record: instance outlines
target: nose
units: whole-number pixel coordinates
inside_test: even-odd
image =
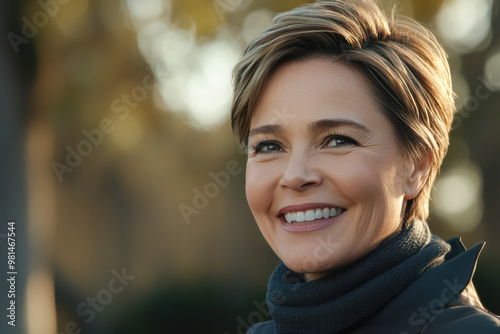
[[[315,166],[311,158],[305,155],[290,156],[283,174],[280,181],[280,187],[287,188],[296,191],[302,192],[314,187],[319,186],[323,181],[321,174]]]

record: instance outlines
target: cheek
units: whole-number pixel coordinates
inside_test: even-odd
[[[396,169],[394,165],[387,159],[380,157],[372,157],[368,155],[359,154],[345,161],[340,167],[338,179],[342,182],[342,187],[354,201],[368,204],[374,202],[380,203],[387,202],[396,195],[400,193],[400,187],[397,182],[398,178],[395,173]]]
[[[268,211],[271,204],[273,191],[272,190],[273,184],[272,179],[269,173],[269,169],[251,163],[247,163],[246,174],[246,181],[245,190],[248,204],[256,220],[258,215]]]
[[[399,203],[400,192],[396,182],[395,167],[385,159],[363,155],[357,155],[347,160],[341,165],[337,166],[337,173],[331,177],[335,179],[342,196],[348,200],[350,205],[354,208],[353,213],[353,221],[358,222],[350,226],[354,235],[359,237],[364,236],[371,238],[372,236],[382,232],[383,227],[382,224],[388,223],[392,226],[394,219],[399,217],[399,211],[396,210]]]
[[[345,159],[340,159],[333,165],[335,166],[330,173],[333,182],[336,183],[338,188],[345,196],[349,200],[356,203],[364,203],[368,204],[375,197],[379,197],[379,192],[381,192],[382,181],[383,179],[382,172],[379,167],[369,159],[361,155],[354,155]]]

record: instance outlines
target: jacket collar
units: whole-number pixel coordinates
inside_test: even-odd
[[[406,288],[376,314],[377,321],[394,321],[394,316],[398,315],[399,320],[405,321],[411,326],[419,322],[419,318],[428,321],[441,312],[444,306],[457,296],[461,294],[471,282],[479,255],[484,246],[484,242],[479,243],[467,250],[466,250],[459,237],[446,241],[452,247],[451,251],[447,254],[445,261],[440,265],[427,271],[419,277]]]

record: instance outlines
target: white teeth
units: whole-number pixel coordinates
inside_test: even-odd
[[[305,220],[308,221],[313,221],[315,218],[315,210],[307,210],[305,214]]]
[[[317,219],[326,219],[330,217],[334,217],[340,215],[345,210],[333,208],[325,208],[323,209],[313,209],[305,211],[289,212],[284,214],[285,219],[287,223],[298,222],[304,222],[304,221],[308,222],[313,221]]]
[[[305,213],[303,212],[297,212],[297,214],[296,212],[297,216],[296,220],[297,222],[301,222],[305,221]]]
[[[330,217],[332,217],[336,216],[336,209],[334,208],[333,207],[330,211]]]

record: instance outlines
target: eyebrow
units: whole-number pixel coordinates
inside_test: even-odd
[[[370,132],[368,128],[364,125],[355,121],[347,119],[322,119],[312,123],[308,125],[308,131],[313,132],[320,130],[337,127],[346,126],[357,128],[366,132]],[[270,134],[279,133],[283,131],[283,126],[276,124],[270,124],[254,128],[255,129],[250,130],[247,138],[252,135],[259,134]]]
[[[353,127],[361,130],[365,132],[370,132],[370,130],[364,125],[355,121],[348,119],[323,119],[314,122],[308,125],[309,132],[314,132],[320,130],[337,127],[346,126]]]
[[[248,137],[252,136],[250,135],[261,134],[268,134],[279,133],[283,131],[283,129],[281,125],[273,124],[269,124],[271,125],[265,125],[258,127],[255,128],[249,131]]]

